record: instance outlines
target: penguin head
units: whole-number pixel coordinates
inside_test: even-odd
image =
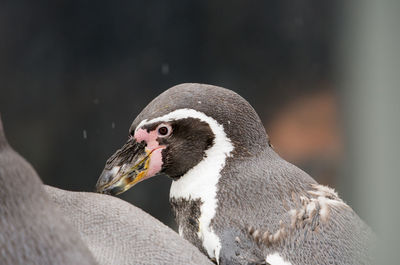
[[[127,143],[109,158],[96,186],[98,192],[113,194],[119,194],[141,181],[161,173],[166,175],[175,180],[180,178],[194,168],[206,158],[212,161],[209,166],[216,167],[229,156],[241,157],[255,154],[264,148],[268,148],[268,138],[261,122],[255,111],[247,101],[233,91],[215,86],[199,84],[181,84],[167,90],[149,103],[133,122],[129,130],[129,135]]]

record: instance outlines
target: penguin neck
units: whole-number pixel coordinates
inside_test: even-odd
[[[177,180],[173,180],[170,191],[170,201],[180,201],[184,200],[189,201],[196,200],[201,202],[200,211],[200,215],[198,219],[199,227],[197,235],[202,242],[205,249],[209,257],[219,259],[219,252],[221,247],[221,243],[219,237],[215,233],[211,225],[211,220],[214,218],[218,204],[217,201],[218,182],[221,177],[221,172],[225,166],[228,158],[234,149],[234,147],[230,140],[226,135],[223,128],[224,127],[217,123],[215,125],[209,124],[215,135],[214,143],[210,148],[206,150],[203,160],[193,167],[185,174]]]

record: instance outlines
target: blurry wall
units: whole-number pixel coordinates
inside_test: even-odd
[[[400,256],[399,248],[400,242],[400,231],[398,227],[400,216],[399,206],[400,168],[399,143],[400,127],[400,91],[399,87],[400,81],[400,27],[400,2],[389,0],[357,0],[346,3],[346,13],[343,23],[342,39],[339,51],[338,72],[341,77],[341,90],[342,114],[346,131],[346,157],[343,167],[343,172],[338,183],[340,188],[347,196],[359,213],[372,227],[378,236],[377,251],[374,255],[376,264],[399,264]]]
[[[342,151],[341,123],[338,114],[337,85],[334,78],[335,47],[342,13],[340,1],[275,0],[271,1],[100,1],[0,1],[0,109],[10,143],[32,163],[45,183],[70,190],[92,191],[107,158],[126,141],[130,124],[143,107],[153,98],[169,87],[184,82],[202,82],[230,88],[243,96],[256,108],[272,138],[272,142],[282,156],[303,168],[318,180],[334,186],[341,163]],[[173,225],[168,200],[170,180],[161,176],[141,183],[121,197],[142,208],[169,225]]]

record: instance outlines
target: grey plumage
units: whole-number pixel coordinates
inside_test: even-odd
[[[0,263],[6,265],[24,265],[28,264],[37,265],[74,265],[78,264],[91,265],[97,264],[89,251],[77,232],[62,217],[59,211],[48,198],[44,190],[41,182],[34,169],[17,153],[8,145],[0,119]]]
[[[342,201],[332,189],[319,185],[308,174],[279,157],[270,145],[268,136],[256,112],[247,101],[232,91],[214,86],[198,84],[183,84],[171,88],[154,99],[137,117],[131,125],[130,132],[134,137],[138,125],[148,121],[164,122],[156,119],[179,109],[190,109],[202,113],[216,121],[222,127],[234,149],[226,158],[216,186],[217,207],[209,227],[218,237],[221,244],[218,264],[257,264],[277,253],[281,259],[292,264],[371,264],[370,243],[374,236],[370,229],[347,204]],[[199,234],[199,222],[201,214],[201,206],[206,202],[186,195],[182,197],[170,197],[176,217],[182,235],[205,253],[209,253],[204,248],[204,239]],[[175,139],[173,134],[168,138],[157,140],[167,147],[163,151],[163,166],[160,171],[164,173],[174,172],[174,164],[170,162],[172,157],[171,150],[184,153],[200,145],[190,144],[189,138]],[[152,123],[142,128],[141,135],[155,133],[152,128],[157,128],[158,123]],[[200,137],[196,137],[197,131],[195,126],[186,133],[192,142],[202,141]],[[185,177],[191,168],[184,174],[172,175],[173,185]],[[181,126],[183,120],[166,120],[172,128]],[[190,156],[183,156],[179,166],[191,165]],[[200,150],[203,158],[207,158],[206,151],[211,147],[204,145],[208,149]],[[201,168],[209,172],[210,168]],[[199,178],[206,177],[198,174]]]
[[[186,265],[213,264],[198,249],[166,226],[140,209],[130,204],[119,199],[110,196],[84,192],[72,192],[66,191],[45,185],[45,189],[51,199],[61,210],[64,216],[79,232],[83,240],[92,252],[99,264],[107,265],[111,264],[126,265],[136,264],[141,265],[163,264]]]
[[[317,197],[328,198],[327,196],[314,196],[317,184],[309,175],[282,159],[270,149],[268,151],[253,158],[249,161],[233,162],[225,168],[220,181],[224,181],[217,195],[219,200],[219,208],[214,219],[214,227],[222,237],[224,242],[228,242],[224,248],[229,250],[226,256],[223,245],[221,252],[222,264],[244,264],[246,260],[258,258],[262,259],[273,253],[277,252],[286,260],[294,264],[371,264],[370,241],[372,237],[372,232],[350,207],[336,198],[329,199],[333,201],[328,205],[323,205],[327,213],[322,218],[321,207]],[[231,239],[234,236],[240,238],[241,243],[233,243]],[[307,211],[307,207],[312,201],[316,204]],[[232,254],[233,250],[241,254],[237,256]],[[230,222],[236,225],[227,227]],[[238,170],[243,173],[237,175]],[[246,198],[236,200],[232,198]]]

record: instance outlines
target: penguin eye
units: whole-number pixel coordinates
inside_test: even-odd
[[[171,126],[168,124],[160,124],[157,128],[157,133],[159,137],[166,137],[170,135],[172,131],[172,130]]]

